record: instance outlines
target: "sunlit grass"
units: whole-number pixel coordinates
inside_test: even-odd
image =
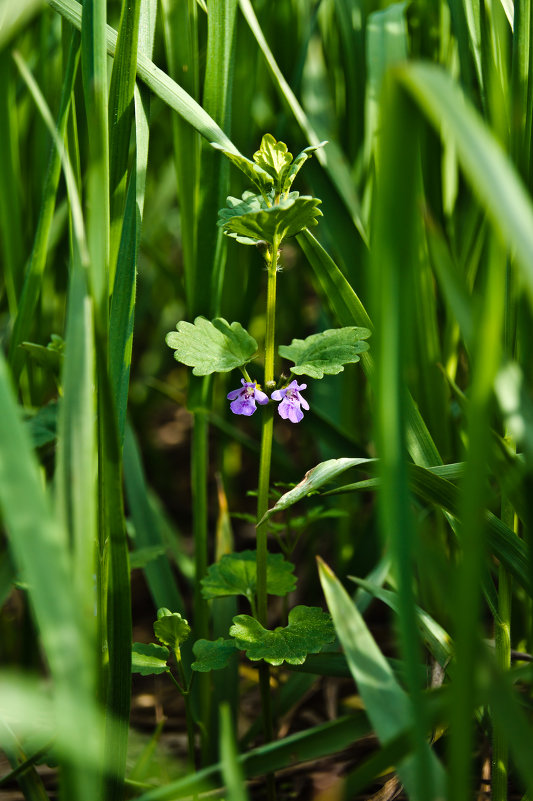
[[[178,798],[224,785],[234,801],[266,797],[248,779],[328,756],[352,746],[358,763],[336,787],[340,799],[375,790],[392,764],[410,799],[470,800],[489,774],[493,801],[533,793],[531,683],[533,563],[530,550],[533,445],[531,341],[533,284],[531,9],[529,2],[411,2],[216,0],[161,1],[49,0],[48,5],[0,0],[0,480],[0,633],[4,666],[0,670],[0,744],[13,770],[0,784],[18,783],[25,799],[49,798],[32,758],[38,753],[58,766],[59,796],[77,801]],[[219,151],[252,155],[267,131],[294,153],[328,139],[298,178],[298,191],[321,199],[320,224],[282,246],[275,327],[281,343],[345,325],[371,329],[370,350],[324,382],[307,379],[310,410],[298,425],[275,423],[270,479],[262,467],[260,517],[277,502],[267,548],[290,555],[300,582],[290,605],[320,606],[331,613],[340,643],[261,679],[274,711],[274,743],[262,743],[259,702],[250,721],[243,713],[247,682],[258,682],[257,664],[242,657],[223,670],[193,672],[193,641],[225,637],[243,599],[203,597],[201,581],[210,565],[227,553],[252,548],[261,431],[256,419],[231,416],[226,398],[236,376],[189,377],[163,342],[179,320],[219,316],[246,326],[260,345],[252,371],[262,372],[267,278],[261,249],[241,246],[217,228],[217,210],[251,186]],[[188,618],[193,634],[177,650],[188,718],[178,718],[197,749],[166,772],[165,726],[154,724],[142,752],[127,752],[130,735],[132,627],[155,621],[161,607]],[[330,721],[292,731],[282,722],[323,676],[350,677],[367,710],[348,713],[339,702]],[[386,638],[372,630],[379,603],[393,609]],[[269,602],[268,626],[287,626],[288,604]],[[139,571],[151,605],[141,616],[135,603]],[[373,730],[380,743],[370,756],[357,745]],[[268,798],[286,798],[287,785],[268,781]]]

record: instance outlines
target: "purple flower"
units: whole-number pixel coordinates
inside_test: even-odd
[[[307,388],[307,384],[298,385],[297,381],[293,380],[288,386],[280,390],[276,390],[272,393],[271,398],[276,401],[281,401],[278,410],[280,416],[284,419],[288,419],[293,423],[297,423],[301,421],[304,415],[300,407],[301,405],[305,410],[309,410],[309,405],[305,399],[300,395],[300,391]]]
[[[236,389],[227,394],[227,398],[233,401],[230,405],[231,411],[235,414],[250,416],[256,411],[256,402],[263,404],[268,403],[268,396],[258,389],[255,382],[246,382],[245,379],[241,379],[242,389]]]

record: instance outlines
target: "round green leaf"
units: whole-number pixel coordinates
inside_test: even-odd
[[[297,606],[289,612],[287,627],[279,627],[272,631],[265,629],[256,619],[246,615],[239,615],[233,618],[233,624],[229,632],[235,639],[238,648],[246,651],[247,657],[253,661],[262,659],[273,665],[280,665],[285,661],[289,664],[296,665],[303,664],[308,653],[318,653],[323,646],[335,639],[335,630],[330,617],[319,608],[302,606]]]
[[[178,613],[173,613],[165,608],[160,608],[157,613],[158,619],[153,623],[154,632],[159,641],[170,648],[174,651],[179,650],[180,646],[189,636],[191,629],[187,621]]]
[[[320,379],[327,375],[334,375],[344,370],[343,364],[358,362],[360,358],[359,354],[368,350],[370,346],[364,340],[371,335],[370,329],[355,327],[345,327],[336,329],[331,329],[309,336],[305,340],[293,339],[290,346],[280,346],[278,350],[280,356],[294,362],[295,366],[291,368],[291,372],[296,375],[304,374],[316,379]]]
[[[207,575],[202,581],[202,596],[206,599],[225,596],[242,595],[250,599],[254,596],[256,589],[256,551],[248,550],[243,552],[224,555],[219,561],[209,567]],[[285,560],[282,554],[268,554],[267,561],[267,592],[272,595],[285,596],[296,587],[296,579],[293,573],[294,565]]]
[[[215,318],[212,322],[200,316],[195,319],[194,324],[182,321],[177,324],[177,331],[168,333],[165,340],[169,347],[175,350],[174,359],[194,368],[192,374],[200,376],[218,372],[228,372],[235,368],[243,366],[252,359],[257,350],[257,343],[238,322],[228,323],[224,318]]]
[[[168,667],[166,663],[169,657],[169,651],[166,647],[152,643],[147,644],[141,643],[134,643],[132,647],[132,672],[144,675],[158,675],[168,671]]]
[[[196,658],[191,666],[193,670],[200,672],[207,672],[224,668],[227,666],[232,656],[236,654],[235,640],[226,640],[221,637],[214,641],[210,641],[203,639],[196,641],[193,646],[193,652]]]

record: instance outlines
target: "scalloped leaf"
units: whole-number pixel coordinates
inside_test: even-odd
[[[296,375],[304,374],[316,379],[320,379],[327,375],[334,375],[343,371],[345,364],[358,362],[360,358],[359,354],[369,350],[368,342],[363,341],[372,334],[369,329],[354,327],[342,327],[344,328],[331,329],[309,336],[305,340],[293,339],[290,346],[279,346],[278,351],[280,356],[294,362],[295,366],[291,368],[291,372]]]
[[[187,620],[182,617],[180,613],[173,613],[165,608],[159,608],[157,614],[158,619],[153,624],[154,633],[161,643],[170,648],[174,651],[178,651],[182,643],[189,637],[191,630]]]
[[[192,663],[191,668],[198,672],[208,672],[212,670],[217,670],[225,668],[229,663],[231,657],[235,655],[237,651],[235,641],[225,639],[221,637],[214,641],[210,641],[203,639],[196,641],[193,646],[193,650],[196,660]]]
[[[247,178],[255,184],[261,193],[267,194],[273,186],[273,178],[269,173],[264,171],[260,166],[244,156],[229,151],[222,146],[215,142],[211,142],[211,146],[216,149],[221,151],[227,158],[245,174]]]
[[[193,323],[182,321],[177,324],[177,331],[168,332],[165,340],[168,346],[175,350],[174,359],[194,368],[193,375],[203,376],[216,372],[228,372],[249,362],[257,352],[257,342],[238,322],[228,323],[224,318],[215,318],[212,322],[199,315]]]
[[[300,196],[298,192],[294,192],[280,200],[279,204],[268,207],[262,198],[256,195],[251,197],[246,192],[240,202],[233,198],[228,198],[228,207],[219,211],[218,225],[222,227],[226,235],[236,238],[244,238],[254,243],[264,240],[273,245],[275,237],[279,242],[317,224],[317,218],[323,214],[318,207],[320,200],[309,196]]]
[[[248,550],[237,553],[226,554],[216,563],[210,566],[206,577],[201,581],[202,587],[202,596],[207,600],[217,597],[240,595],[252,599],[256,591],[256,551]],[[296,578],[293,573],[294,565],[284,559],[283,554],[267,554],[267,593],[271,595],[284,596],[296,588]]]
[[[134,643],[132,647],[132,664],[131,669],[133,673],[138,673],[142,675],[158,675],[170,671],[166,663],[169,657],[169,650],[164,646],[153,643]]]
[[[246,651],[246,656],[254,662],[262,659],[273,665],[281,665],[284,661],[292,665],[304,664],[307,654],[319,652],[323,646],[335,640],[335,630],[330,616],[319,608],[300,605],[292,609],[288,616],[288,626],[277,628],[273,631],[265,629],[256,619],[246,615],[239,615],[233,618],[233,624],[230,629],[230,635],[234,637],[238,648]]]

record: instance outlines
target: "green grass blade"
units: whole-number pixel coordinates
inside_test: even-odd
[[[212,149],[203,146],[201,157],[202,180],[199,189],[199,211],[197,249],[197,267],[195,297],[195,308],[203,309],[212,318],[220,314],[220,305],[225,273],[227,246],[227,238],[216,224],[219,209],[224,207],[230,190],[229,177],[230,173],[228,160]],[[229,134],[231,127],[231,110],[235,53],[235,29],[237,0],[217,0],[210,4],[208,18],[206,68],[203,97],[205,111]]]
[[[123,0],[109,92],[109,160],[110,216],[110,284],[114,283],[115,264],[119,246],[126,191],[127,173],[134,105],[134,91],[136,75],[139,23],[141,0],[130,2]]]
[[[9,725],[4,721],[0,721],[1,732],[0,737],[4,753],[13,769],[10,773],[0,778],[0,788],[4,785],[9,785],[16,779],[26,801],[49,801],[49,797],[46,791],[42,780],[35,768],[32,761],[28,759],[17,738]]]
[[[449,465],[429,470],[418,465],[409,465],[409,485],[412,492],[423,500],[436,505],[446,512],[454,530],[456,529],[455,521],[460,517],[460,494],[458,488],[449,479],[464,476],[464,465]],[[526,546],[515,534],[513,530],[504,524],[500,519],[490,512],[485,512],[484,516],[487,528],[487,549],[507,568],[526,591],[530,591],[530,578]],[[332,494],[353,491],[374,489],[378,483],[378,479],[370,479],[365,481],[343,486],[324,494]],[[450,471],[447,479],[442,471],[445,468]]]
[[[249,796],[246,790],[242,768],[238,760],[238,753],[234,736],[234,723],[231,717],[231,712],[228,704],[223,704],[220,708],[220,754],[223,780],[228,794],[232,801],[248,801]]]
[[[126,416],[133,336],[134,314],[136,287],[137,261],[144,207],[147,165],[148,166],[150,98],[148,90],[144,87],[137,87],[134,94],[135,102],[135,119],[136,149],[135,162],[131,172],[126,201],[120,246],[117,261],[110,314],[109,349],[110,371],[118,419],[119,438],[123,441]],[[139,53],[151,57],[154,42],[156,3],[151,0],[141,0],[139,27]]]
[[[88,293],[86,272],[75,262],[71,268],[67,315],[65,354],[62,375],[63,396],[59,410],[55,485],[57,514],[71,538],[73,566],[72,571],[79,598],[83,599],[83,611],[87,629],[86,635],[93,648],[96,642],[95,619],[95,586],[96,560],[95,543],[97,538],[96,501],[96,484],[97,464],[94,383],[93,307]]]
[[[533,297],[533,204],[514,167],[475,110],[462,94],[459,88],[445,72],[434,65],[412,64],[398,69],[397,76],[440,134],[453,141],[457,150],[457,156],[465,175],[496,230],[513,253],[531,298]]]
[[[264,57],[275,86],[282,98],[289,108],[309,144],[318,145],[321,141],[300,104],[278,66],[261,28],[250,0],[239,0],[239,5],[249,27],[253,34]],[[358,199],[351,182],[345,180],[344,170],[339,168],[337,162],[328,159],[327,153],[320,149],[315,154],[320,164],[326,169],[335,189],[349,213],[352,223],[358,231],[363,241],[367,242],[367,236]]]
[[[13,3],[8,0],[3,0],[0,4],[0,50],[4,49],[11,39],[23,28],[31,22],[33,16],[42,10],[45,5],[44,0],[23,0],[19,3]]]
[[[360,712],[358,715],[346,716],[288,736],[282,740],[267,744],[239,756],[239,761],[243,766],[245,774],[248,778],[279,770],[299,762],[310,761],[339,751],[368,734],[369,728],[365,715]],[[189,796],[195,788],[201,789],[208,778],[215,781],[220,774],[221,768],[220,764],[216,764],[175,782],[170,783],[163,787],[150,790],[140,796],[137,801],[169,801]]]
[[[90,132],[89,142],[90,158],[87,174],[87,236],[90,259],[91,288],[95,302],[96,324],[100,336],[107,338],[108,298],[110,293],[109,278],[109,143],[107,119],[108,89],[106,39],[106,4],[101,0],[88,0],[83,6],[81,22],[81,50],[82,72],[87,119]]]
[[[380,489],[378,496],[380,531],[391,555],[391,569],[398,586],[399,613],[396,619],[402,657],[405,662],[407,687],[412,705],[410,716],[414,722],[415,744],[411,793],[417,798],[439,799],[442,791],[441,779],[431,763],[426,745],[427,730],[426,711],[418,676],[418,666],[421,655],[415,611],[413,577],[414,557],[417,535],[412,514],[407,472],[406,401],[406,366],[410,360],[410,337],[414,338],[412,297],[416,281],[418,200],[420,189],[417,167],[420,150],[420,125],[407,100],[395,86],[386,82],[383,89],[378,146],[375,197],[375,216],[372,232],[371,262],[373,307],[375,311],[375,332],[374,351],[376,368],[374,381],[375,409],[374,430],[379,457]]]
[[[3,259],[3,276],[11,316],[16,315],[24,265],[24,258],[21,198],[18,145],[18,129],[15,84],[13,78],[13,67],[10,52],[0,52],[0,118],[2,122],[0,129],[0,152],[7,154],[0,176],[0,222],[1,244]]]
[[[178,188],[185,283],[188,310],[191,320],[200,313],[209,314],[208,309],[199,305],[199,299],[206,290],[205,281],[197,282],[198,271],[197,250],[200,154],[200,139],[196,130],[188,124],[187,117],[172,115],[173,152]],[[196,99],[199,93],[197,9],[195,0],[176,2],[172,0],[162,0],[161,7],[166,53],[170,77],[177,80],[190,97]],[[204,267],[201,278],[205,278]]]
[[[14,320],[14,324],[9,346],[9,360],[15,380],[18,380],[23,363],[23,354],[19,346],[22,341],[29,339],[41,288],[46,259],[47,249],[61,167],[61,159],[60,150],[55,145],[51,152],[44,186],[38,223],[29,264],[25,277],[17,315]],[[80,38],[76,31],[72,34],[61,94],[60,107],[56,125],[58,139],[64,140],[72,94],[78,66]]]
[[[319,560],[319,573],[326,600],[353,676],[364,702],[368,716],[381,742],[387,744],[406,729],[413,720],[413,710],[408,696],[397,682],[389,665],[382,654],[357,609],[340,583],[327,565]],[[417,778],[414,758],[412,754],[398,765],[398,773],[411,799],[427,798],[426,793],[429,787],[422,790],[422,795],[417,794]],[[426,742],[424,746],[427,754],[435,796],[428,797],[444,797],[445,782],[443,769]]]
[[[66,533],[52,513],[48,498],[44,492],[38,466],[22,425],[3,357],[0,355],[0,404],[3,412],[0,418],[0,503],[14,561],[28,584],[28,590],[46,656],[55,685],[58,719],[63,731],[81,750],[87,739],[98,737],[90,722],[92,706],[91,685],[92,657],[80,606],[81,602],[74,583]],[[75,798],[86,801],[98,797],[99,789],[97,774],[78,765],[78,770],[65,769],[64,788]],[[64,703],[74,704],[74,699],[79,710],[77,720],[63,715]]]
[[[417,623],[425,643],[429,651],[442,667],[446,666],[452,655],[451,639],[445,630],[426,612],[420,607],[416,607]],[[350,577],[360,587],[364,589],[374,597],[386,604],[398,614],[400,614],[400,606],[397,593],[390,590],[386,590],[366,580],[354,577]]]
[[[164,542],[159,525],[149,501],[149,493],[142,465],[140,452],[131,427],[127,426],[124,447],[124,477],[129,508],[135,531],[135,549],[159,546],[164,550]],[[144,572],[154,603],[155,610],[163,607],[183,614],[185,608],[167,557],[163,554],[145,566]]]
[[[137,64],[137,74],[146,85],[171,108],[175,110],[182,117],[205,138],[210,142],[216,142],[226,149],[238,153],[237,148],[219,127],[195,100],[162,70],[144,55],[139,54]],[[47,0],[48,4],[77,28],[81,29],[81,5],[75,0]],[[106,32],[107,49],[110,55],[114,55],[116,47],[117,33],[113,28],[107,25]]]
[[[371,151],[374,149],[380,123],[380,98],[385,73],[396,64],[403,62],[407,57],[408,47],[406,7],[403,3],[394,3],[387,8],[376,12],[369,16],[366,31],[367,72],[368,76],[366,91],[365,128],[365,144],[367,149],[366,160],[370,163]]]
[[[297,240],[312,267],[319,282],[325,300],[340,325],[356,325],[372,329],[373,325],[364,307],[351,286],[327,252],[308,230],[297,235]],[[428,466],[438,464],[442,461],[425,423],[412,399],[408,399],[406,411],[407,421],[407,441],[409,452],[416,463]],[[372,340],[370,340],[371,350],[361,355],[362,366],[368,378],[373,377],[374,363],[372,356]]]

